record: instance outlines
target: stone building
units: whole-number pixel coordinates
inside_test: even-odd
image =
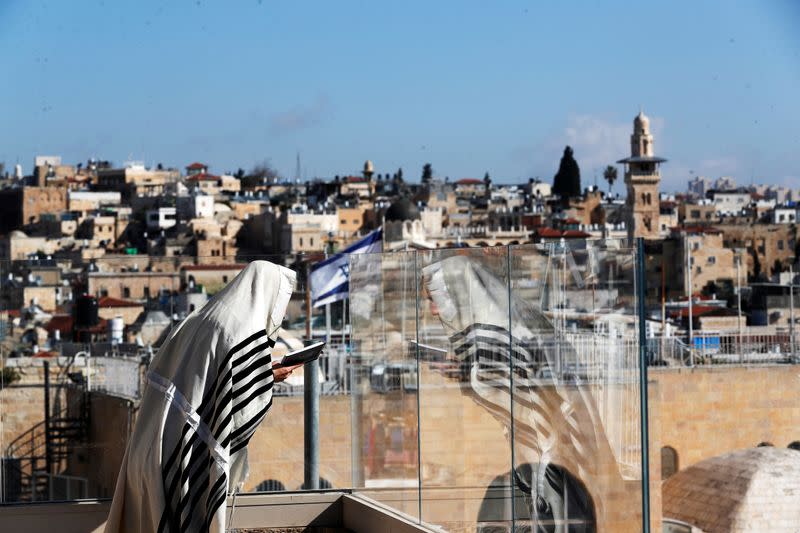
[[[788,270],[789,265],[797,260],[798,228],[795,224],[719,224],[714,227],[722,232],[725,246],[731,248],[742,248],[746,250],[745,261],[748,276],[752,279],[759,278],[768,278],[778,272]]]
[[[0,190],[0,233],[6,233],[20,228],[25,225],[39,222],[42,217],[55,217],[67,209],[67,189],[62,187],[22,187]]]
[[[154,298],[164,291],[171,292],[177,291],[180,287],[180,281],[178,273],[158,272],[90,272],[88,276],[88,293],[100,297],[110,297],[118,299],[128,299],[141,300],[149,298]]]
[[[128,201],[133,197],[139,196],[148,197],[159,197],[175,186],[179,178],[179,171],[172,169],[167,170],[149,169],[139,163],[132,163],[123,168],[113,169],[98,169],[97,189],[101,191],[116,191],[120,192],[124,201]]]
[[[634,129],[631,138],[631,156],[617,162],[625,165],[625,173],[624,178],[627,190],[626,211],[626,224],[628,228],[629,238],[640,237],[651,239],[658,238],[660,230],[659,226],[660,210],[659,191],[660,177],[659,166],[665,159],[654,156],[653,137],[650,131],[650,123],[649,118],[641,112],[634,118]]]

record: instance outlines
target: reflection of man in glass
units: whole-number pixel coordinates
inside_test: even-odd
[[[465,256],[453,256],[423,268],[423,293],[431,302],[431,313],[440,320],[449,337],[451,347],[450,354],[461,369],[460,379],[468,383],[462,390],[503,424],[507,438],[513,437],[517,464],[513,473],[517,488],[526,494],[532,522],[537,531],[580,532],[594,531],[594,507],[589,493],[596,478],[598,462],[613,463],[613,456],[607,443],[591,394],[576,382],[563,378],[558,361],[570,347],[558,343],[553,326],[543,314],[509,292],[509,285],[473,259]]]

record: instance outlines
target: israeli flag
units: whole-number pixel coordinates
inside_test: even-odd
[[[379,228],[342,251],[321,262],[314,265],[310,274],[312,303],[313,307],[317,307],[347,298],[349,291],[349,254],[380,252],[382,248],[382,229]]]

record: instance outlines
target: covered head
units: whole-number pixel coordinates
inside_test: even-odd
[[[446,331],[451,337],[466,333],[480,326],[485,326],[487,330],[505,330],[505,340],[508,341],[508,331],[517,339],[531,339],[535,332],[552,332],[552,325],[540,312],[523,300],[510,295],[508,281],[504,280],[474,259],[463,255],[455,255],[429,265],[422,269],[423,287],[424,294],[429,297],[440,320]]]

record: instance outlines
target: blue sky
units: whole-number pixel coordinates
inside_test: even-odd
[[[46,1],[0,0],[0,160],[10,166],[19,161],[29,171],[35,154],[60,154],[69,163],[99,157],[121,163],[129,158],[178,166],[202,159],[219,173],[268,159],[288,178],[294,175],[296,153],[301,153],[304,178],[357,172],[366,158],[374,161],[377,173],[392,172],[402,165],[406,178],[418,179],[422,164],[431,162],[438,176],[481,177],[488,170],[498,182],[514,182],[537,176],[551,181],[565,144],[573,145],[585,185],[591,185],[604,166],[626,155],[632,120],[641,104],[654,123],[656,152],[670,160],[662,169],[666,190],[683,189],[692,173],[711,176],[732,175],[741,183],[768,182],[800,186],[800,3],[792,0],[632,2],[394,2],[160,1]]]

